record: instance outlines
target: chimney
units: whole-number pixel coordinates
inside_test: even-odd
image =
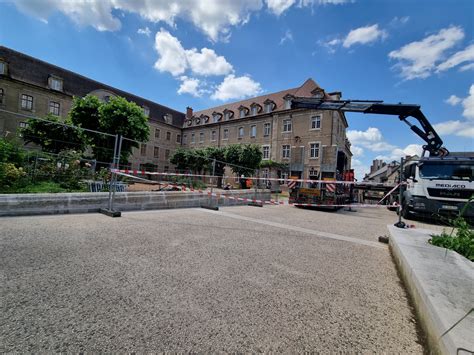
[[[186,109],[186,118],[192,118],[193,114],[193,110],[192,108],[188,106]]]

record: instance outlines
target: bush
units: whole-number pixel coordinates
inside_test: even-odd
[[[457,217],[452,223],[453,225],[453,229],[450,234],[449,234],[444,231],[439,235],[433,235],[429,242],[433,245],[446,248],[447,249],[453,250],[464,256],[471,261],[474,261],[474,231],[469,225],[462,215],[468,205],[474,201],[474,195],[466,205],[461,212],[461,216]],[[454,236],[452,234],[456,232]]]

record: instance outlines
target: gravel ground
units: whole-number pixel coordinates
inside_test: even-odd
[[[394,221],[396,214],[383,210],[332,213],[302,210],[291,207],[223,207],[220,212],[192,209],[124,213],[122,218],[113,219],[99,214],[0,218],[0,282],[0,352],[151,352],[162,351],[291,352],[314,351],[331,352],[422,353],[424,349],[418,339],[416,322],[387,247],[375,242],[379,234],[388,234],[385,225]]]

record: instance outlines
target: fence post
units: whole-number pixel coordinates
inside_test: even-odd
[[[116,184],[115,186],[116,176],[117,176],[114,170],[118,168],[118,164],[120,159],[120,153],[122,140],[122,136],[116,134],[115,137],[114,151],[113,160],[111,166],[111,176],[109,184],[109,190],[108,209],[101,209],[100,212],[108,216],[113,217],[121,217],[121,212],[113,210],[114,199],[115,195],[115,190]]]
[[[398,215],[398,222],[393,225],[399,228],[405,228],[405,224],[402,220],[402,195],[403,191],[402,186],[403,177],[402,179],[403,173],[403,168],[404,158],[402,157],[400,161],[399,181],[399,196]]]

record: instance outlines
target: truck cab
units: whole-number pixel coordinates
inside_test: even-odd
[[[470,156],[459,153],[452,153],[447,157],[431,157],[421,158],[420,160],[411,162],[404,168],[404,177],[406,181],[406,187],[403,194],[402,205],[402,214],[404,218],[408,218],[416,216],[435,217],[443,216],[452,217],[458,216],[464,207],[468,202],[469,204],[464,211],[463,216],[470,221],[474,221],[474,203],[468,201],[474,194],[474,154]]]

